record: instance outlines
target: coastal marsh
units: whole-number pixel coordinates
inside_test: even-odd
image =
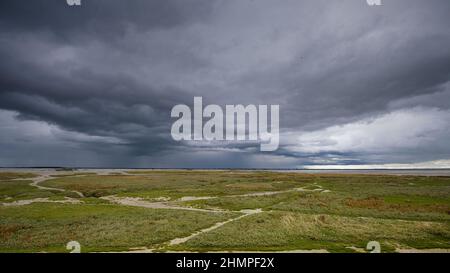
[[[195,251],[295,251],[362,252],[369,241],[379,241],[384,252],[393,252],[403,249],[438,250],[449,251],[450,245],[450,177],[436,176],[365,174],[311,174],[287,172],[253,171],[154,170],[100,173],[85,171],[34,173],[0,173],[0,252],[65,252],[65,243],[72,240],[80,241],[83,251]]]

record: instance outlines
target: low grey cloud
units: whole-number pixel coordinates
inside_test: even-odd
[[[212,0],[126,1],[84,0],[81,7],[70,7],[63,1],[38,1],[5,0],[0,5],[0,114],[2,122],[0,142],[0,166],[70,165],[103,167],[298,167],[316,164],[363,164],[410,163],[450,159],[449,101],[450,71],[450,3],[445,0],[422,1],[416,0],[385,1],[382,7],[369,7],[364,0],[327,1],[323,0],[257,0]],[[222,143],[214,146],[200,143],[174,142],[170,135],[170,109],[178,103],[192,105],[194,96],[203,96],[205,104],[280,104],[281,148],[273,153],[261,153],[257,144]],[[47,131],[36,139],[30,138],[37,130]]]

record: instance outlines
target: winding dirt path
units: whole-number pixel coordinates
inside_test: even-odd
[[[320,187],[315,189],[297,188],[281,191],[275,191],[259,192],[244,194],[237,195],[219,196],[202,196],[198,197],[192,196],[188,196],[182,197],[172,201],[163,197],[159,198],[163,201],[149,201],[141,198],[135,197],[119,197],[115,195],[105,196],[100,198],[111,202],[123,205],[156,209],[168,209],[185,210],[207,212],[214,212],[218,213],[229,212],[237,212],[213,208],[207,209],[196,208],[187,206],[181,206],[176,204],[177,202],[181,202],[212,199],[219,198],[249,197],[266,196],[274,195],[283,193],[294,192],[304,192],[308,191],[315,192],[313,191],[329,192],[326,190],[324,190]],[[254,212],[251,210],[238,211],[245,214],[252,213]]]
[[[220,198],[224,198],[245,197],[249,197],[268,196],[292,192],[319,192],[326,193],[331,192],[330,190],[326,190],[324,189],[319,185],[314,184],[318,188],[312,189],[308,189],[301,187],[285,190],[279,191],[275,191],[257,192],[245,194],[232,195],[216,196],[202,196],[198,197],[194,196],[188,196],[182,197],[173,201],[174,202],[182,202],[189,201],[206,200]]]
[[[221,213],[228,212],[224,210],[210,209],[204,209],[189,207],[179,206],[172,204],[168,202],[152,202],[144,200],[140,198],[126,197],[119,197],[112,195],[114,196],[99,197],[102,199],[115,203],[123,205],[140,207],[156,209],[165,209],[188,210],[193,211],[210,212]]]
[[[45,174],[35,178],[30,179],[33,181],[30,185],[31,186],[37,187],[38,189],[45,190],[55,191],[64,192],[73,192],[80,196],[80,197],[84,197],[84,195],[80,192],[72,190],[68,190],[57,188],[47,187],[39,185],[39,183],[52,179],[55,179],[55,177],[53,177],[49,174]]]
[[[314,184],[315,189],[297,188],[281,191],[271,191],[250,193],[246,194],[222,196],[203,196],[199,197],[191,196],[186,196],[172,201],[152,202],[147,201],[140,198],[122,197],[113,196],[101,197],[103,199],[124,205],[134,206],[158,209],[168,209],[187,210],[207,212],[217,212],[221,213],[226,212],[238,212],[243,213],[243,215],[221,222],[216,223],[209,227],[195,232],[188,236],[184,237],[175,238],[164,244],[158,249],[138,248],[130,249],[130,251],[126,251],[126,253],[138,253],[153,252],[156,250],[163,249],[165,245],[171,246],[184,243],[204,233],[210,232],[223,226],[228,223],[237,221],[247,216],[263,212],[262,209],[234,211],[232,211],[213,209],[203,209],[174,205],[173,202],[179,202],[212,199],[226,197],[248,197],[267,196],[290,192],[331,192],[328,190],[324,190],[320,185]],[[292,252],[304,253],[309,252],[326,252],[328,251],[320,249],[322,250],[297,250]]]
[[[217,223],[210,227],[203,229],[192,234],[188,236],[179,238],[172,239],[169,243],[170,246],[180,244],[185,242],[201,234],[209,232],[223,226],[224,225],[231,222],[236,221],[243,218],[257,213],[261,213],[263,209],[257,209],[253,210],[245,210],[239,211],[245,214],[238,217],[230,219],[226,221]]]
[[[35,187],[41,190],[53,191],[64,192],[71,192],[75,193],[81,197],[85,197],[81,192],[62,189],[61,188],[45,187],[38,184],[51,179],[57,178],[50,175],[53,173],[48,173],[44,173],[39,176],[32,178],[24,178],[12,179],[18,181],[27,181],[31,180],[30,186]],[[49,198],[36,198],[32,199],[18,200],[13,202],[5,203],[0,203],[0,205],[7,206],[22,206],[34,203],[64,203],[77,204],[82,203],[82,201],[69,197],[64,197],[64,200],[52,200]]]
[[[66,196],[64,200],[52,200],[48,198],[39,198],[23,200],[20,200],[8,203],[2,203],[3,206],[21,206],[28,205],[34,203],[63,203],[78,204],[83,202],[79,200],[74,198],[67,197]]]

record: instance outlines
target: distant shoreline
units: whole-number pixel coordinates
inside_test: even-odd
[[[191,170],[196,171],[259,171],[284,172],[315,174],[356,174],[403,175],[435,176],[450,176],[450,169],[446,168],[430,169],[355,169],[279,169],[257,168],[106,168],[84,167],[0,167],[0,171],[17,171],[21,172],[28,171],[32,172],[41,171],[60,171],[65,172],[74,171],[93,170],[111,172],[115,171],[140,170],[144,171],[147,170],[160,170],[171,171],[182,170],[187,171]]]
[[[81,167],[73,166],[26,166],[22,167],[18,166],[0,166],[0,169],[98,169],[102,170],[107,169],[115,170],[113,169],[121,170],[125,169],[136,170],[263,170],[296,171],[332,171],[336,170],[339,171],[343,170],[348,171],[360,171],[389,170],[404,171],[431,170],[429,171],[441,170],[450,171],[450,168],[365,168],[367,169],[353,168],[338,169],[332,168],[317,169],[301,168],[195,168],[183,167],[177,168],[145,167],[89,167],[79,166]]]

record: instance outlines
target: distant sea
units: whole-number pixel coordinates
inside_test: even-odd
[[[366,170],[275,170],[273,171],[292,172],[304,173],[319,174],[377,174],[400,175],[410,175],[433,176],[450,176],[450,169],[370,169]]]
[[[324,169],[320,170],[316,169],[313,170],[309,169],[241,169],[224,169],[216,168],[218,169],[185,168],[168,168],[164,169],[158,168],[88,168],[83,167],[79,168],[73,168],[74,170],[81,171],[96,171],[100,172],[136,170],[225,170],[248,171],[263,171],[286,172],[318,174],[376,174],[399,175],[410,175],[433,176],[450,176],[450,169],[356,169],[343,169],[339,170],[333,169]],[[0,171],[5,172],[9,171],[24,172],[41,172],[63,170],[63,169],[56,167],[49,168],[43,167],[34,167],[16,168],[0,167]]]

